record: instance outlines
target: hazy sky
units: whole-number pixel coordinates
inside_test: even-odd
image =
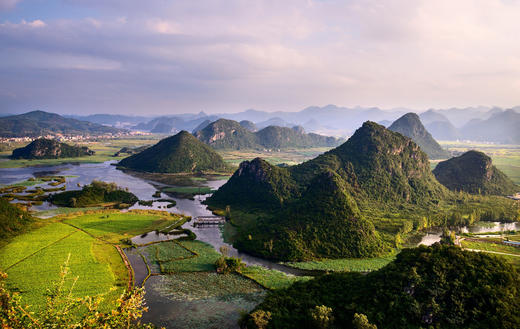
[[[390,0],[380,1],[360,0],[340,1],[332,0],[284,1],[196,0],[177,1],[127,0],[0,0],[0,111],[13,113],[39,109],[62,113],[88,114],[101,112],[139,114],[198,112],[235,112],[250,108],[265,110],[298,110],[311,105],[335,104],[345,106],[411,107],[416,108],[486,105],[509,106],[520,105],[520,0]]]

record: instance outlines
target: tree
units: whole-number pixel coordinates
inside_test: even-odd
[[[334,320],[334,318],[332,315],[333,311],[332,308],[322,305],[320,306],[316,306],[310,311],[312,319],[317,328],[324,329],[331,327],[332,324]]]
[[[354,315],[353,324],[354,328],[357,329],[377,329],[377,326],[369,322],[367,316],[363,314],[355,313]]]

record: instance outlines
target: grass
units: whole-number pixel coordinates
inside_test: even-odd
[[[307,281],[313,278],[312,277],[306,276],[296,276],[288,275],[282,272],[275,270],[269,269],[259,266],[248,266],[241,270],[240,274],[251,279],[267,289],[280,289],[287,288],[295,282],[300,281]]]
[[[156,211],[143,211],[133,210],[128,212],[108,211],[94,212],[70,217],[63,222],[69,224],[81,229],[94,236],[110,243],[117,243],[124,238],[128,238],[154,230],[161,230],[170,225],[175,221],[180,220],[180,216],[164,212]]]
[[[518,256],[516,256],[497,254],[490,254],[492,255],[503,258],[507,260],[515,266],[520,268],[520,248],[498,244],[482,242],[479,242],[463,240],[461,244],[463,248],[486,251],[507,253],[510,254],[514,254]]]
[[[57,280],[60,268],[70,255],[69,265],[71,273],[70,277],[78,277],[74,290],[75,296],[85,296],[104,295],[107,300],[106,304],[108,308],[126,287],[128,281],[127,270],[119,254],[114,246],[120,239],[149,231],[158,226],[166,226],[179,217],[156,211],[131,211],[124,213],[113,211],[91,211],[83,214],[64,215],[37,222],[42,226],[12,239],[7,245],[0,249],[0,269],[9,275],[7,282],[9,288],[21,292],[23,302],[38,308],[42,306],[46,299],[45,292]]]
[[[315,261],[297,262],[286,263],[285,265],[296,268],[306,270],[310,270],[340,272],[365,272],[377,270],[383,267],[395,259],[395,255],[389,255],[380,257],[364,259],[324,259]]]
[[[490,251],[506,253],[513,254],[520,256],[520,248],[516,247],[499,244],[483,242],[477,242],[473,241],[463,240],[461,243],[463,248],[473,249],[486,251]],[[493,238],[488,241],[492,241]]]

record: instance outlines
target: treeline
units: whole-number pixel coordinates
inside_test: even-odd
[[[397,255],[396,260],[378,271],[364,275],[357,273],[341,273],[326,275],[304,283],[299,282],[288,288],[269,292],[263,303],[242,319],[242,326],[249,328],[377,328],[470,328],[520,328],[520,276],[516,269],[506,261],[493,255],[464,251],[457,247],[436,244],[430,247],[422,246],[412,249],[406,249]]]

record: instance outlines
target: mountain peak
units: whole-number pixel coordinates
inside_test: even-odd
[[[163,173],[183,173],[211,171],[226,171],[228,168],[219,154],[205,144],[200,141],[187,131],[182,131],[177,134],[163,139],[156,144],[140,152],[120,161],[119,165],[123,167],[139,171]]]
[[[449,153],[440,146],[426,129],[423,125],[418,115],[415,113],[410,112],[397,119],[388,129],[392,130],[412,139],[416,143],[420,146],[423,151],[432,159],[447,158],[449,157]]]

